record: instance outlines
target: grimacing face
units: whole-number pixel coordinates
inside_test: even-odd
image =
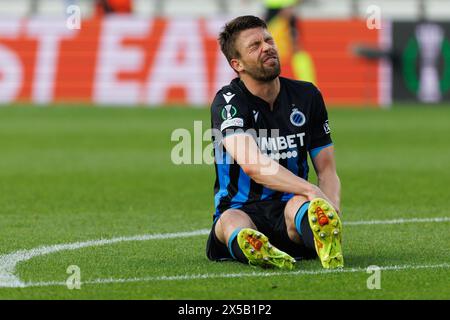
[[[277,49],[273,38],[266,28],[253,28],[241,32],[236,41],[236,47],[240,55],[240,59],[232,59],[232,65],[239,72],[244,72],[254,79],[261,82],[268,82],[273,80],[279,76],[281,71],[280,62]]]

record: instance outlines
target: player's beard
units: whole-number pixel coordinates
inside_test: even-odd
[[[281,68],[279,58],[276,54],[276,61],[271,65],[266,65],[262,59],[259,63],[255,65],[247,65],[245,68],[248,75],[254,79],[260,82],[269,82],[275,79],[279,76],[281,72]]]

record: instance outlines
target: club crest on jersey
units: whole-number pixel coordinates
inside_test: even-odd
[[[304,125],[306,121],[306,118],[304,114],[296,108],[294,108],[291,113],[290,118],[291,123],[295,126],[300,127]]]
[[[229,104],[224,106],[221,112],[221,116],[223,120],[227,120],[231,119],[237,114],[237,110],[236,109],[233,105]]]

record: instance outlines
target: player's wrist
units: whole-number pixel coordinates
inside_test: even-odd
[[[318,187],[310,183],[309,182],[305,193],[306,194],[304,194],[306,198],[310,201],[318,197],[320,197],[321,191]]]

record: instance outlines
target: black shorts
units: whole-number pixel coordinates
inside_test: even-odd
[[[257,229],[269,238],[270,243],[279,249],[287,253],[297,259],[311,259],[317,257],[316,252],[305,247],[302,243],[298,244],[293,242],[288,236],[285,220],[284,210],[287,202],[279,200],[271,200],[245,205],[238,209],[245,212],[251,218]],[[220,242],[217,238],[215,232],[215,227],[217,220],[213,223],[208,239],[206,250],[207,257],[213,261],[220,261],[233,260],[226,245]]]

